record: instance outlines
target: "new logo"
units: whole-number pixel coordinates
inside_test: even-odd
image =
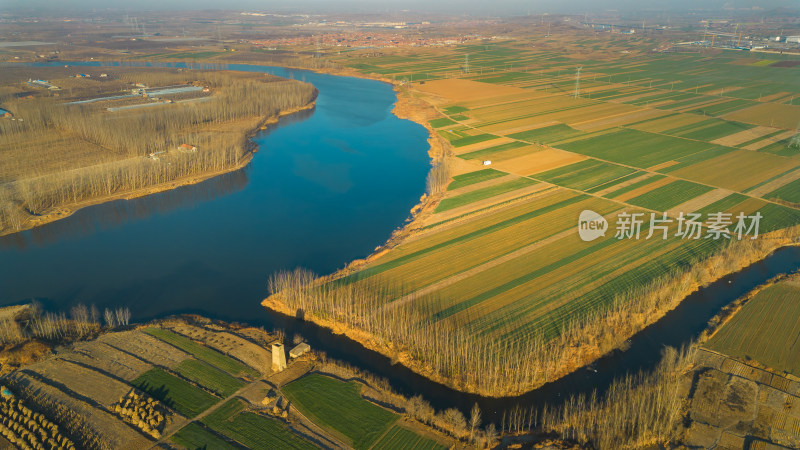
[[[578,229],[580,237],[583,241],[592,241],[602,236],[605,236],[605,233],[608,228],[608,223],[606,219],[596,212],[589,210],[585,210],[580,213],[579,220]]]

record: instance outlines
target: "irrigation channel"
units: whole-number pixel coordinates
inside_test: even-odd
[[[800,247],[786,247],[763,260],[697,291],[661,319],[631,338],[628,350],[612,352],[592,365],[518,397],[488,398],[458,392],[416,374],[348,338],[304,321],[263,310],[259,303],[267,293],[267,277],[276,270],[305,267],[321,274],[332,272],[354,259],[365,257],[401,225],[423,191],[429,164],[425,128],[390,113],[396,98],[390,85],[375,81],[274,67],[230,64],[229,69],[270,73],[311,82],[320,90],[316,108],[286,118],[254,138],[260,150],[246,168],[196,184],[132,200],[118,200],[81,209],[68,218],[34,229],[0,238],[0,306],[36,299],[49,309],[64,310],[79,302],[104,307],[129,306],[136,321],[183,313],[198,313],[212,318],[282,329],[290,336],[298,332],[318,351],[388,379],[395,390],[406,395],[420,394],[439,410],[455,406],[467,414],[474,402],[480,403],[485,423],[499,423],[503,412],[517,406],[556,405],[576,393],[603,392],[615,378],[655,367],[665,346],[679,347],[696,338],[719,309],[773,276],[800,269]],[[114,63],[73,63],[69,65],[119,65]],[[185,67],[179,63],[158,65]]]

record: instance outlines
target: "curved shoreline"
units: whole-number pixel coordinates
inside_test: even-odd
[[[714,271],[706,276],[691,280],[674,299],[633,326],[620,342],[604,350],[599,348],[582,348],[583,356],[562,369],[550,380],[520,391],[487,392],[457,383],[451,378],[440,375],[412,357],[410,353],[396,344],[359,329],[354,329],[337,322],[306,314],[304,319],[338,334],[346,336],[367,348],[395,361],[417,374],[437,383],[462,392],[497,398],[522,395],[534,391],[551,382],[569,375],[618,349],[622,342],[645,329],[679,306],[684,300],[702,287],[763,260],[782,248],[800,245],[796,237],[782,236],[775,238],[774,245],[758,250],[756,254],[737,260],[730,270]],[[411,105],[410,94],[400,95],[400,85],[382,77],[372,77],[346,69],[324,69],[320,70],[296,68],[300,70],[308,70],[340,76],[349,76],[380,81],[393,85],[399,97],[392,111],[397,117],[413,121],[425,127],[429,133],[430,153],[432,166],[437,157],[448,157],[445,146],[427,121],[420,119],[419,115],[425,111],[436,111],[431,105],[416,108]],[[397,229],[387,241],[365,258],[352,261],[344,268],[321,279],[328,280],[335,279],[356,271],[402,242],[414,233],[414,224],[429,211],[436,207],[441,198],[424,195],[411,211],[411,219]],[[264,299],[261,304],[267,309],[292,317],[297,314],[282,302],[280,295],[273,295]],[[711,255],[699,263],[714,265],[712,261],[723,257],[723,251]],[[677,278],[683,278],[690,275],[689,271]]]
[[[0,231],[0,237],[10,235],[29,230],[69,217],[81,209],[117,200],[129,200],[175,189],[184,186],[196,184],[223,174],[230,173],[244,168],[250,163],[258,148],[251,139],[256,136],[258,132],[270,125],[277,124],[281,118],[314,108],[316,104],[316,96],[312,101],[303,106],[279,112],[276,116],[267,117],[258,123],[256,127],[244,133],[248,146],[245,153],[235,165],[221,170],[189,175],[143,188],[116,193],[112,195],[56,206],[50,212],[35,217],[27,221],[23,227],[13,230]]]

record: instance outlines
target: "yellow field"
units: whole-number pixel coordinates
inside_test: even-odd
[[[718,157],[683,168],[670,173],[670,174],[706,184],[725,188],[737,191],[756,185],[760,182],[781,174],[794,167],[800,166],[800,160],[770,154],[741,150],[737,150]]]

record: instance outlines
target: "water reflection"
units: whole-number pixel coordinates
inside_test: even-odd
[[[180,208],[191,208],[198,204],[229,195],[245,188],[249,182],[249,166],[241,169],[214,177],[196,184],[183,186],[156,194],[126,200],[122,199],[96,205],[78,210],[67,220],[60,220],[23,232],[0,237],[0,249],[13,248],[23,250],[31,246],[43,246],[62,240],[86,236],[116,227],[135,219],[145,219],[157,214],[164,214]]]

